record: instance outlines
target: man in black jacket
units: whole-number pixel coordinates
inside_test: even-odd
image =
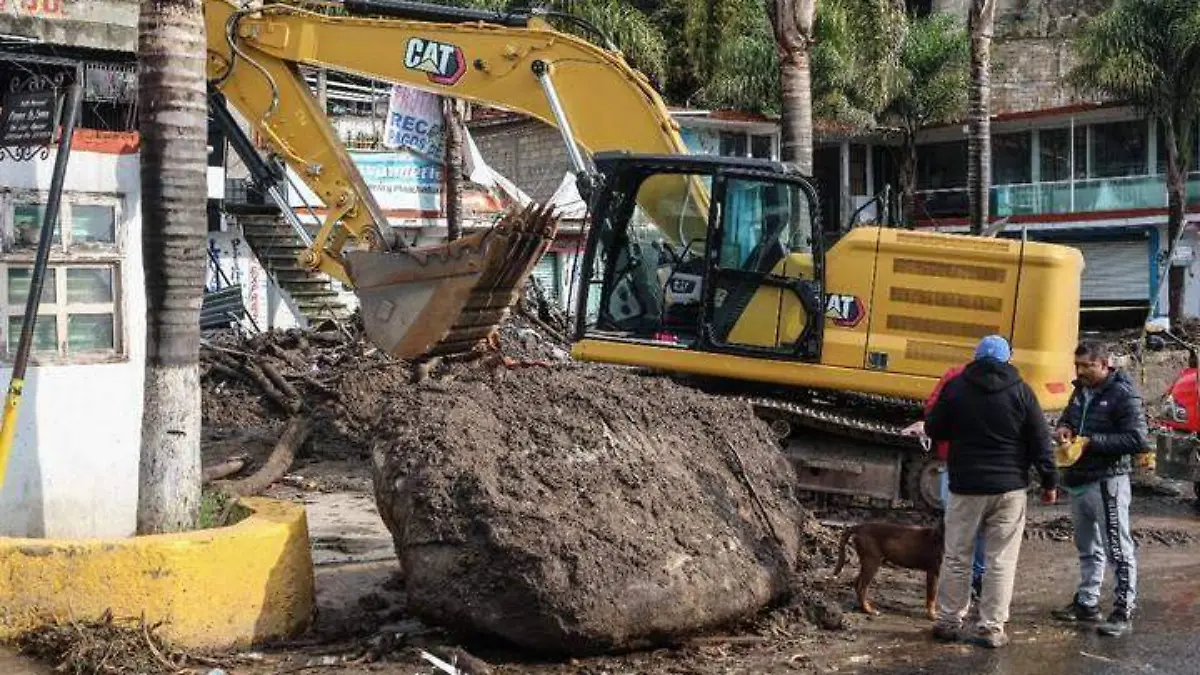
[[[1138,391],[1125,374],[1112,368],[1110,352],[1102,344],[1084,342],[1075,351],[1076,383],[1071,398],[1055,432],[1058,442],[1067,443],[1078,437],[1087,441],[1077,462],[1064,470],[1063,483],[1070,496],[1071,511],[1080,563],[1080,582],[1071,604],[1053,614],[1058,619],[1075,622],[1100,622],[1099,601],[1106,563],[1113,563],[1116,575],[1114,607],[1107,620],[1098,626],[1099,634],[1116,637],[1132,631],[1132,615],[1135,608],[1137,573],[1134,543],[1131,536],[1129,512],[1131,489],[1132,456],[1145,451],[1149,444],[1147,425]]]
[[[1035,466],[1042,477],[1043,499],[1052,502],[1057,479],[1051,445],[1051,433],[1035,395],[1009,361],[1011,355],[1008,343],[998,335],[982,339],[971,362],[960,376],[948,383],[925,422],[925,432],[931,439],[950,441],[948,460],[950,497],[945,512],[945,546],[937,597],[937,619],[932,633],[940,640],[958,639],[968,609],[974,542],[981,527],[985,537],[987,561],[979,607],[979,622],[967,639],[987,647],[1001,647],[1009,642],[1005,630],[1025,522],[1030,466]]]

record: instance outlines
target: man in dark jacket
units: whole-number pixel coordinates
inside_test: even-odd
[[[1005,631],[1025,521],[1030,467],[1035,465],[1041,476],[1045,500],[1052,500],[1057,479],[1052,452],[1050,431],[1035,395],[1009,362],[1011,354],[1008,342],[998,335],[982,339],[971,362],[960,376],[948,382],[926,420],[925,430],[930,439],[950,441],[948,463],[950,496],[945,513],[945,546],[937,597],[937,618],[933,631],[936,638],[946,640],[958,639],[969,605],[972,554],[977,533],[982,529],[985,537],[987,565],[979,607],[979,622],[968,637],[971,642],[994,648],[1008,643]]]
[[[1099,601],[1106,563],[1113,563],[1116,575],[1114,607],[1107,620],[1098,626],[1098,633],[1115,637],[1124,635],[1132,630],[1132,615],[1135,608],[1137,573],[1134,543],[1131,536],[1129,512],[1131,489],[1132,456],[1145,451],[1149,444],[1147,425],[1140,395],[1128,377],[1111,366],[1111,353],[1100,343],[1084,342],[1075,351],[1076,382],[1074,390],[1055,433],[1058,442],[1067,443],[1078,437],[1087,441],[1077,462],[1064,470],[1063,483],[1070,496],[1071,511],[1080,563],[1080,582],[1071,604],[1053,614],[1061,620],[1077,622],[1100,622]]]

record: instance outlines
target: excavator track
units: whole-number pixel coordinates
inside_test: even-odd
[[[908,424],[896,424],[886,421],[839,412],[837,408],[813,403],[764,397],[742,397],[751,405],[757,416],[771,424],[773,430],[779,429],[780,421],[785,420],[789,431],[797,429],[813,429],[877,446],[895,447],[906,454],[920,453],[922,449],[919,441],[913,437],[902,435],[901,430]],[[824,508],[860,505],[865,501],[868,507],[883,509],[893,508],[898,505],[895,500],[829,493],[811,490],[797,490],[798,496],[808,502]],[[920,406],[915,402],[872,396],[843,395],[837,398],[858,398],[861,406],[882,405],[895,412],[908,411],[910,421],[918,419],[921,412]],[[776,434],[782,450],[786,448],[787,438]],[[909,496],[899,504],[916,501]],[[901,476],[907,476],[906,470]]]
[[[923,416],[922,401],[869,394],[802,389],[792,390],[725,381],[714,381],[681,376],[679,382],[710,394],[748,403],[758,417],[769,424],[782,451],[786,451],[791,440],[804,435],[806,431],[816,431],[878,450],[892,448],[901,455],[901,482],[903,499],[886,499],[861,495],[840,494],[800,488],[796,493],[804,499],[819,506],[838,506],[867,505],[875,508],[916,507],[928,510],[932,505],[913,493],[921,489],[922,473],[928,471],[931,457],[918,438],[902,434],[903,429]],[[1051,427],[1057,422],[1057,412],[1047,412],[1045,416]],[[863,410],[869,414],[854,414]]]
[[[727,381],[678,376],[679,382],[709,394],[743,402],[751,406],[756,415],[769,424],[782,451],[787,452],[790,441],[799,437],[811,442],[811,430],[836,437],[841,447],[847,442],[876,452],[894,449],[901,457],[900,492],[911,492],[908,457],[923,455],[922,445],[917,438],[901,434],[904,427],[921,418],[922,406],[920,401],[868,394],[800,389],[785,389]],[[822,506],[866,505],[877,509],[917,504],[908,494],[890,499],[874,496],[834,493],[808,489],[798,485],[797,495],[806,501]]]
[[[840,413],[835,408],[806,403],[763,397],[743,397],[760,417],[775,419],[787,418],[793,420],[796,426],[812,428],[863,441],[917,450],[921,447],[919,442],[910,436],[904,436],[901,432],[905,425],[899,425],[885,421]],[[920,416],[920,407],[912,406],[910,421],[914,421]]]

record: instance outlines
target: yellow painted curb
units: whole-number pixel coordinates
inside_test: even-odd
[[[109,609],[116,618],[145,616],[148,623],[165,622],[157,632],[182,647],[219,649],[241,647],[267,639],[293,635],[308,628],[314,608],[313,568],[304,506],[268,499],[245,499],[241,501],[253,514],[229,527],[183,533],[107,540],[67,540],[0,538],[0,639],[7,639],[46,621],[96,618]]]

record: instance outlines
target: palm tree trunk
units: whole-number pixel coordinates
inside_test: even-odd
[[[810,55],[807,49],[788,55],[781,63],[782,90],[781,151],[783,161],[796,164],[804,175],[813,175],[813,132]]]
[[[1168,119],[1160,119],[1161,125],[1165,133],[1165,144],[1167,152],[1167,182],[1168,204],[1167,237],[1172,247],[1184,225],[1187,186],[1186,175],[1186,165],[1181,158],[1179,135],[1172,120]],[[1168,277],[1168,315],[1172,326],[1177,326],[1183,318],[1183,305],[1186,277],[1186,268],[1179,266],[1170,266]],[[1169,258],[1165,264],[1171,265]],[[1173,254],[1173,250],[1168,253]]]
[[[905,130],[904,134],[902,155],[899,164],[899,179],[901,195],[901,212],[899,222],[910,227],[916,223],[915,193],[916,189],[917,149],[914,132]]]
[[[817,0],[775,0],[774,15],[776,39],[780,52],[780,68],[782,99],[781,132],[781,152],[783,161],[795,164],[803,174],[811,176],[813,172],[813,127],[811,81],[811,49]]]
[[[461,212],[463,183],[462,179],[463,157],[463,137],[457,100],[447,97],[442,99],[443,111],[443,124],[445,136],[444,150],[445,192],[445,213],[447,224],[447,241],[454,241],[462,237],[462,221]]]
[[[206,225],[206,160],[205,31],[200,0],[142,0],[139,27],[139,91],[142,239],[147,308],[146,363],[137,521],[139,534],[187,530],[194,526],[201,499],[201,392],[199,380],[199,311],[202,298]]]
[[[990,49],[994,24],[995,0],[971,0],[969,23],[971,54],[971,79],[968,97],[968,142],[969,148],[968,173],[969,223],[972,234],[981,234],[989,219],[989,201],[991,182],[990,112]]]

